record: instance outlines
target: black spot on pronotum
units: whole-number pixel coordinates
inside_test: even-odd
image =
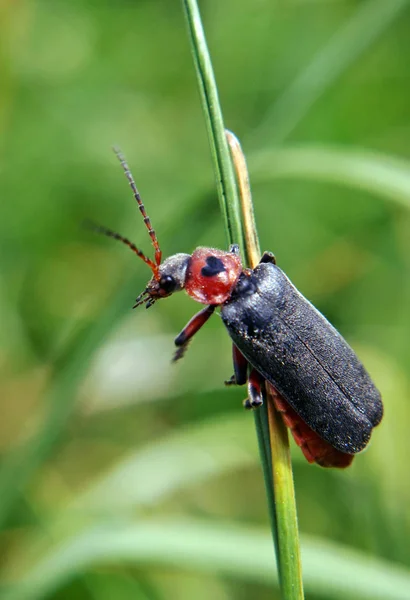
[[[215,276],[222,272],[226,270],[222,260],[214,256],[208,256],[206,260],[206,265],[201,270],[201,274],[206,277],[210,277]]]

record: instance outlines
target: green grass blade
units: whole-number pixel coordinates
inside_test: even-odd
[[[304,599],[296,505],[288,432],[281,417],[275,409],[271,391],[267,388],[266,403],[255,415],[259,443],[264,462],[265,484],[276,551],[279,576],[283,597],[287,599]],[[247,254],[251,266],[256,267],[260,258],[260,248],[257,234],[246,162],[239,141],[229,131],[227,135],[239,185]]]
[[[131,453],[117,464],[101,478],[90,485],[75,501],[75,508],[82,508],[88,511],[101,510],[114,512],[151,506],[166,499],[175,492],[192,485],[196,485],[213,477],[254,464],[257,459],[257,449],[255,437],[250,426],[249,415],[242,412],[234,415],[218,416],[192,426],[188,429],[178,430],[161,439]]]
[[[265,118],[252,134],[252,139],[260,144],[261,140],[270,141],[281,143],[290,135],[320,97],[341,75],[380,36],[408,5],[408,0],[368,0],[359,4],[350,18],[318,53],[276,102]]]
[[[122,521],[91,528],[62,542],[34,565],[25,575],[6,590],[3,585],[3,599],[8,600],[39,600],[45,598],[63,586],[79,573],[101,564],[115,564],[127,562],[137,568],[144,569],[161,566],[168,569],[189,570],[220,574],[262,584],[278,585],[276,572],[272,569],[273,551],[269,534],[258,529],[221,523],[213,524],[208,522],[152,520],[136,524],[131,521]],[[407,600],[410,587],[410,574],[404,568],[382,560],[370,558],[357,551],[321,540],[306,538],[303,544],[303,553],[305,565],[305,585],[308,593],[327,600],[386,600]]]
[[[70,349],[53,365],[54,371],[45,395],[45,403],[50,408],[38,431],[27,442],[5,456],[0,471],[0,528],[6,520],[20,495],[28,484],[38,468],[48,457],[59,440],[69,419],[74,413],[78,390],[88,371],[91,360],[100,347],[102,342],[118,323],[122,315],[131,308],[132,300],[135,296],[136,284],[135,278],[131,277],[128,281],[124,283],[102,313],[97,315],[93,323],[78,334]],[[206,216],[199,202],[202,197],[198,197],[197,201],[185,208],[181,206],[178,220],[173,222],[170,237],[177,236],[180,230],[180,220],[185,218],[193,224],[187,231],[188,245],[194,245],[199,233],[202,232]]]
[[[234,173],[229,152],[215,78],[198,7],[196,0],[182,0],[189,33],[192,51],[206,123],[211,150],[221,211],[223,216],[229,244],[237,243],[244,249],[242,229],[238,207],[239,205]]]
[[[132,292],[135,288],[131,281],[122,288],[114,301],[92,326],[88,327],[78,336],[75,347],[56,368],[49,385],[45,400],[49,410],[37,433],[25,444],[8,454],[4,459],[0,473],[0,528],[6,520],[16,501],[38,468],[47,458],[59,439],[65,427],[68,420],[73,414],[78,390],[88,370],[90,358],[99,347],[104,337],[112,328],[116,320],[119,311],[123,308],[126,297],[132,297]]]
[[[197,4],[195,0],[183,0],[189,30],[192,49],[201,95],[218,185],[220,201],[225,221],[229,243],[239,243],[243,252],[245,249],[242,220],[243,212],[241,214],[230,150],[224,128],[222,114],[219,104],[216,83]],[[274,494],[272,483],[269,440],[266,434],[268,427],[266,412],[261,412],[255,419],[258,440],[267,496],[273,537],[277,546],[278,542],[275,519]],[[249,248],[247,244],[245,253],[250,259]]]
[[[189,31],[192,50],[209,137],[219,193],[220,204],[225,220],[226,230],[229,243],[239,243],[241,250],[245,252],[245,246],[241,213],[236,185],[236,180],[224,127],[218,96],[215,78],[196,0],[183,0],[183,4]],[[269,427],[265,412],[261,412],[255,420],[261,460],[268,500],[268,505],[271,522],[273,538],[277,544],[277,538],[274,514],[274,493],[272,484],[270,456],[270,448],[268,438],[264,433]],[[249,248],[246,246],[246,253],[249,257]]]
[[[394,202],[408,209],[410,208],[410,162],[404,159],[381,154],[377,152],[368,150],[339,148],[330,146],[308,145],[267,149],[252,153],[249,162],[254,180],[259,181],[270,181],[274,179],[287,178],[291,179],[298,178],[342,185],[366,191],[374,195]]]

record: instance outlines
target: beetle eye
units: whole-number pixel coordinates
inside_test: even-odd
[[[175,290],[176,286],[176,282],[174,278],[170,275],[166,275],[161,277],[160,282],[160,286],[165,292],[169,293]]]

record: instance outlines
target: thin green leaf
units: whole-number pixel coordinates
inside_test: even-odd
[[[198,79],[204,113],[208,131],[222,212],[225,218],[226,231],[229,243],[239,243],[242,253],[244,253],[245,244],[239,199],[236,187],[236,181],[225,131],[218,96],[216,82],[196,0],[183,0],[183,4],[187,21],[194,61]],[[269,510],[273,536],[276,541],[276,533],[273,508],[274,498],[269,457],[270,455],[268,440],[263,434],[263,425],[267,430],[266,414],[262,413],[255,421],[259,443],[261,461],[268,498]]]
[[[269,388],[266,394],[266,403],[255,413],[255,419],[261,456],[264,462],[264,475],[272,529],[275,545],[281,590],[284,598],[298,600],[304,598],[296,505],[288,432],[281,417],[276,410]],[[231,132],[227,133],[239,186],[246,244],[246,253],[249,258],[251,267],[256,268],[260,258],[260,250],[255,221],[247,165],[239,142]]]
[[[325,93],[360,55],[364,53],[370,45],[379,38],[408,5],[408,0],[367,0],[367,2],[360,3],[352,15],[296,78],[290,86],[280,97],[258,127],[252,132],[252,139],[259,142],[263,139],[281,143],[288,137],[307,114],[316,101]]]
[[[130,454],[101,479],[90,486],[75,502],[75,507],[112,510],[150,506],[167,498],[173,493],[188,485],[194,485],[223,473],[247,466],[256,462],[257,456],[256,440],[250,425],[249,415],[242,412],[234,416],[229,415],[208,420],[183,431],[178,430],[166,437]]]
[[[215,78],[198,7],[196,0],[183,0],[183,5],[189,32],[191,46],[201,97],[211,150],[221,211],[223,215],[229,244],[238,243],[242,250],[244,246],[239,209],[239,204],[234,173],[229,152]]]
[[[48,456],[58,441],[67,422],[74,412],[78,389],[87,373],[93,356],[99,348],[103,340],[113,329],[126,309],[131,306],[132,300],[135,296],[135,280],[134,276],[124,283],[94,322],[78,334],[71,348],[67,349],[65,355],[58,360],[54,366],[54,371],[45,395],[45,401],[49,409],[47,414],[39,429],[28,442],[6,456],[0,470],[0,526],[5,522],[17,499],[37,469]],[[172,223],[174,233],[170,230],[170,237],[177,235],[180,230],[180,219],[186,218],[187,213],[191,215],[188,219],[194,224],[186,231],[193,245],[204,222],[194,217],[203,196],[198,196],[197,200],[191,203],[190,207],[179,206],[179,218]]]
[[[331,147],[314,145],[301,145],[294,147],[287,147],[279,149],[267,149],[254,153],[250,157],[249,162],[254,180],[261,181],[268,181],[279,178],[299,178],[343,185],[367,191],[379,197],[395,202],[408,209],[410,208],[410,162],[405,160],[372,151]]]
[[[259,583],[278,584],[276,573],[272,569],[273,551],[269,533],[257,529],[192,521],[179,522],[153,521],[138,524],[122,521],[90,529],[62,543],[32,567],[25,577],[3,592],[5,600],[37,600],[48,596],[60,588],[77,574],[98,565],[110,563],[115,564],[126,561],[139,568],[164,566],[168,568],[196,570],[221,574]],[[306,538],[303,545],[305,589],[310,593],[329,600],[409,600],[410,574],[405,569],[379,559],[369,558],[357,551],[321,540]]]

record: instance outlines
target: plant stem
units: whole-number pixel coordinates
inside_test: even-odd
[[[275,408],[268,388],[266,406],[255,412],[255,420],[263,463],[268,465],[269,475],[264,468],[265,484],[270,512],[272,529],[276,550],[279,578],[284,599],[300,600],[304,597],[303,588],[296,506],[288,433],[283,421]],[[226,133],[232,156],[239,188],[246,244],[246,255],[252,268],[256,267],[260,258],[260,250],[255,221],[246,161],[238,140],[230,131]]]
[[[239,243],[246,256],[248,264],[253,267],[259,262],[260,253],[254,218],[246,163],[239,144],[234,136],[228,133],[226,138],[214,74],[196,0],[183,0],[183,4],[189,31],[192,51],[198,80],[215,170],[220,201],[229,243]],[[303,600],[298,532],[297,528],[296,511],[287,433],[268,396],[265,408],[255,412],[255,421],[266,488],[273,535],[277,553],[278,570],[283,596],[287,600]],[[241,193],[242,211],[240,207],[230,152],[232,153],[237,179]]]
[[[189,32],[192,53],[194,61],[205,118],[211,150],[221,211],[223,215],[229,244],[238,243],[242,251],[244,246],[239,204],[234,172],[227,143],[222,115],[215,78],[198,7],[196,0],[183,0],[183,5]]]

